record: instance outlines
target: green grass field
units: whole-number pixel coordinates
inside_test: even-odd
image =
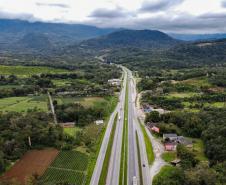
[[[195,93],[191,92],[181,93],[173,92],[166,96],[168,98],[188,98],[194,96],[199,95],[199,93]]]
[[[70,128],[65,128],[63,129],[65,134],[66,134],[73,137],[76,136],[76,133],[81,130],[79,127],[74,127]]]
[[[163,183],[164,184],[168,182],[164,179],[168,179],[168,180],[172,178],[176,178],[174,177],[176,173],[175,172],[179,170],[175,167],[166,165],[167,166],[163,166],[160,171],[155,177],[154,175],[153,184],[154,185],[161,184]],[[173,182],[173,180],[170,180],[172,181],[168,183],[171,184],[178,185],[178,183],[177,182]]]
[[[167,161],[165,162],[170,162],[176,159],[177,157],[177,156],[176,152],[172,151],[170,152],[164,152],[162,155],[163,160]]]
[[[206,156],[205,157],[204,149],[204,145],[202,140],[200,139],[189,138],[193,140],[193,148],[191,148],[191,150],[195,155],[198,160],[202,161],[206,161],[208,160]]]
[[[182,81],[179,83],[191,85],[198,87],[204,86],[209,87],[212,85],[209,83],[207,78],[205,77],[201,77],[197,78],[194,78]]]
[[[142,125],[140,120],[138,119],[139,122],[143,133],[143,135],[145,142],[146,149],[149,165],[151,165],[153,163],[155,158],[153,150],[152,144],[145,129],[144,125]]]
[[[52,68],[48,67],[32,66],[8,66],[0,65],[0,74],[3,75],[16,75],[20,77],[26,77],[31,76],[35,74],[48,73],[56,74],[57,73],[66,73],[70,72],[68,70]]]
[[[142,169],[141,158],[140,151],[139,140],[138,135],[136,130],[136,139],[137,149],[138,159],[139,171],[140,185],[143,185],[143,180]]]
[[[56,158],[48,168],[40,180],[42,182],[48,184],[52,183],[67,182],[71,184],[81,185],[85,183],[86,172],[88,164],[88,156],[82,153],[75,151],[61,151]]]
[[[28,96],[29,97],[16,97],[4,98],[0,99],[0,111],[7,112],[11,111],[20,112],[26,112],[27,110],[36,108],[36,109],[44,111],[47,111],[47,100],[46,96],[39,96],[35,97],[31,96],[32,97]]]
[[[86,98],[81,97],[77,98],[79,97],[57,97],[55,98],[58,102],[58,104],[62,104],[75,103],[80,103],[85,107],[91,107],[96,105],[97,104],[105,103],[107,102],[104,98],[100,97],[84,97]]]

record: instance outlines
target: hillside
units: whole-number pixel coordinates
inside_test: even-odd
[[[153,30],[120,30],[122,31],[117,31],[101,37],[92,39],[85,41],[83,41],[80,45],[83,47],[91,48],[96,49],[112,48],[119,47],[128,47],[149,48],[159,48],[172,46],[181,42],[181,41],[174,39],[166,34],[162,32]]]
[[[50,41],[48,37],[46,35],[37,33],[30,33],[26,34],[23,38],[19,40],[16,44],[18,47],[21,47],[25,49],[33,49],[38,50],[51,49],[53,46]]]
[[[191,41],[206,40],[210,40],[221,39],[226,38],[226,33],[222,33],[210,34],[172,34],[174,33],[170,34],[169,35],[176,39],[187,41]]]
[[[34,22],[30,22],[26,21],[16,20],[0,19],[0,44],[8,45],[10,39],[10,43],[15,42],[23,38],[24,35],[35,32],[35,33],[39,33],[47,35],[52,43],[63,45],[61,44],[66,44],[66,45],[81,41],[83,40],[92,38],[104,35],[112,32],[116,30],[110,28],[108,29],[98,28],[94,26],[83,25],[79,24],[72,24],[54,23]]]

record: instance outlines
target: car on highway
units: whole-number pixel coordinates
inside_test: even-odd
[[[118,118],[119,122],[121,119],[120,115]]]
[[[133,177],[132,185],[137,185],[137,178],[138,177],[134,176]]]

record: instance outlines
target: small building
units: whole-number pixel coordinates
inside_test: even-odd
[[[112,79],[108,80],[108,83],[113,86],[120,86],[121,84],[121,80],[119,79]]]
[[[179,166],[181,161],[180,159],[176,159],[170,162],[173,166]]]
[[[105,122],[102,120],[96,120],[95,123],[97,125],[103,124]]]
[[[158,133],[160,132],[160,128],[159,128],[155,126],[154,125],[151,129],[151,131]]]
[[[163,142],[172,142],[177,141],[178,136],[176,135],[178,134],[173,133],[169,133],[167,134],[163,134]]]
[[[186,146],[187,147],[192,148],[193,146],[193,144],[192,140],[190,140],[182,136],[178,136],[177,138],[177,142],[178,144],[182,144]]]
[[[177,143],[173,142],[165,142],[164,145],[166,151],[175,151],[177,146]]]
[[[142,107],[144,113],[151,113],[149,112],[153,111],[153,109],[150,105],[146,104],[145,103]]]
[[[64,128],[71,128],[75,126],[75,122],[67,122],[65,123],[59,123],[60,126]]]

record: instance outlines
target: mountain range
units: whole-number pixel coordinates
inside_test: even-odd
[[[120,47],[131,47],[150,48],[160,48],[165,47],[172,46],[181,42],[181,41],[174,39],[166,34],[162,32],[155,30],[120,30],[98,38],[90,39],[86,41],[81,42],[80,46],[96,49],[100,49]]]
[[[156,30],[131,30],[125,29],[103,28],[92,26],[77,24],[50,23],[36,22],[30,23],[32,22],[17,20],[0,19],[0,51],[9,51],[32,52],[36,51],[45,53],[58,50],[64,48],[69,52],[75,52],[78,48],[87,49],[100,49],[128,47],[145,48],[165,48],[174,46],[186,42],[181,40],[208,40],[216,38],[224,38],[226,34],[200,35],[167,34]]]

